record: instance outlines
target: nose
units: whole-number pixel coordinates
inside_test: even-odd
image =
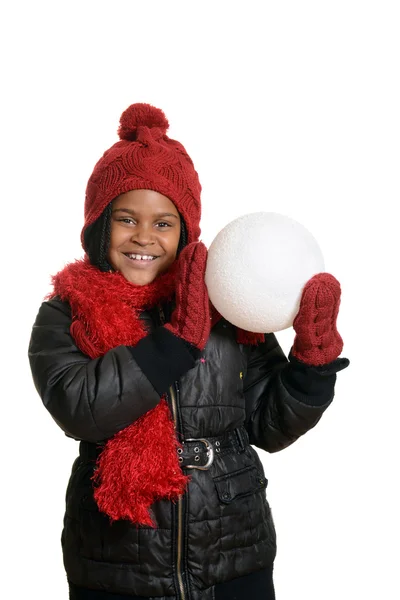
[[[137,224],[133,233],[132,234],[132,242],[144,247],[149,245],[153,245],[155,243],[154,236],[154,231],[150,225],[142,224]]]

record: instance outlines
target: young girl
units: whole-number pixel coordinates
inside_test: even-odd
[[[82,242],[86,257],[68,265],[53,278],[54,290],[41,306],[32,333],[29,354],[34,383],[48,411],[67,436],[81,441],[67,489],[62,547],[71,600],[148,600],[271,600],[275,597],[272,574],[276,550],[276,533],[266,494],[267,481],[255,446],[272,453],[283,449],[315,426],[333,399],[336,372],[347,366],[349,360],[339,357],[343,344],[335,325],[340,301],[340,284],[328,273],[316,275],[306,284],[294,326],[296,336],[288,361],[273,334],[254,334],[234,328],[210,306],[204,279],[207,251],[200,239],[201,187],[193,163],[180,143],[167,137],[168,122],[162,111],[146,104],[133,104],[121,115],[119,139],[97,163],[87,185]]]

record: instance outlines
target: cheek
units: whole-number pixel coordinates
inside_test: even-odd
[[[180,236],[180,231],[178,235],[175,232],[175,234],[170,242],[170,254],[174,256],[175,257],[176,256],[179,244]]]
[[[112,227],[111,231],[110,240],[110,250],[116,250],[124,242],[126,237],[127,237],[126,232],[122,228],[116,227]]]

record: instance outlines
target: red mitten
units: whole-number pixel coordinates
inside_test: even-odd
[[[207,257],[207,250],[203,242],[193,242],[184,248],[179,257],[179,265],[175,295],[176,306],[171,316],[171,322],[164,326],[175,335],[183,339],[199,349],[203,350],[210,334],[211,324],[210,305],[207,290],[204,279]]]
[[[306,284],[303,290],[299,311],[294,321],[293,326],[296,334],[291,353],[299,360],[309,365],[318,366],[330,363],[340,355],[343,347],[343,341],[336,327],[336,323],[340,302],[341,291],[339,282],[330,273],[320,273],[311,278]]]

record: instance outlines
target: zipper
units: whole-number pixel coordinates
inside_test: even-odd
[[[183,531],[183,505],[182,496],[178,496],[178,525],[177,548],[177,575],[180,594],[180,600],[186,600],[185,591],[182,577],[181,566],[182,561]],[[177,426],[177,411],[175,391],[172,385],[169,390],[172,402],[173,416],[175,425],[175,429]]]
[[[181,567],[182,567],[183,529],[183,500],[182,496],[179,496],[177,501],[178,521],[177,544],[176,570],[179,590],[179,600],[186,600],[185,588],[184,586]],[[177,431],[179,426],[178,421],[179,419],[177,405],[177,398],[175,386],[171,385],[169,389],[169,394],[171,399],[172,409],[175,431]],[[162,325],[166,322],[165,315],[162,306],[159,306],[158,309],[160,321]]]

